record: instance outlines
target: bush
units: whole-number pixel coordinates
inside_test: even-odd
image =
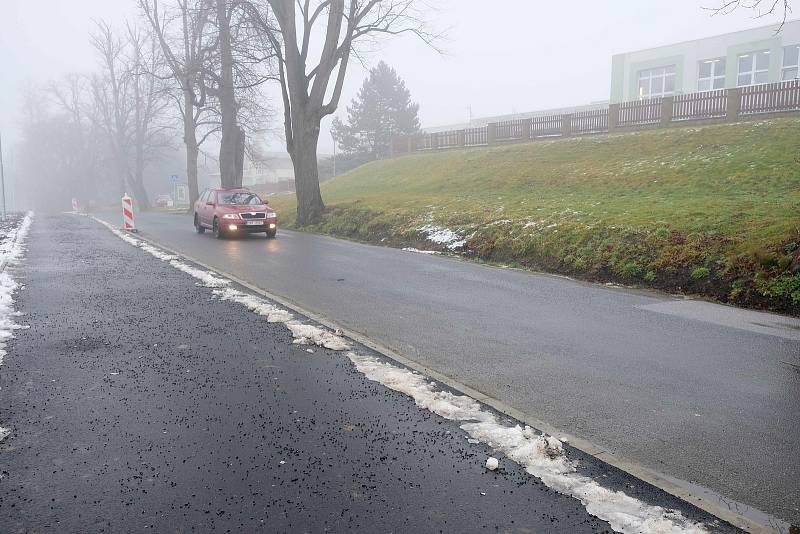
[[[760,293],[765,296],[775,298],[789,299],[795,304],[800,304],[800,273],[790,276],[783,276],[767,280],[757,280],[757,288]]]
[[[692,272],[690,277],[694,280],[701,280],[707,278],[710,274],[710,270],[706,267],[696,267]]]
[[[638,277],[641,273],[641,268],[638,263],[634,262],[628,262],[623,265],[619,270],[619,274],[623,277],[629,279]]]

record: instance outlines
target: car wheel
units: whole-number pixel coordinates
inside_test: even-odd
[[[224,237],[223,232],[220,226],[217,218],[215,218],[213,222],[213,232],[214,236],[218,239],[222,239]]]
[[[205,232],[205,228],[200,225],[198,216],[195,213],[194,218],[194,224],[196,231],[198,234],[202,234]]]
[[[277,230],[276,229],[274,230],[268,230],[266,233],[266,238],[269,239],[275,238]]]

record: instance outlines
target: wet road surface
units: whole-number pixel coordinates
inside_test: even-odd
[[[800,402],[800,320],[675,298],[660,294],[605,287],[555,277],[496,268],[284,230],[271,242],[259,236],[221,241],[194,234],[189,216],[161,213],[140,214],[136,222],[143,233],[168,246],[327,317],[441,373],[485,393],[562,430],[587,439],[651,469],[706,487],[800,525],[800,427],[796,418]],[[117,213],[100,216],[119,225]]]
[[[289,331],[280,324],[270,324],[235,303],[212,300],[210,290],[196,286],[192,278],[121,241],[102,226],[86,218],[37,216],[31,232],[25,263],[14,275],[27,287],[18,294],[17,308],[26,314],[19,320],[30,326],[9,344],[9,354],[0,371],[0,421],[13,432],[1,445],[0,522],[2,532],[331,531],[406,531],[603,532],[609,525],[588,515],[579,501],[552,491],[508,460],[497,473],[482,468],[490,449],[469,443],[458,425],[415,407],[413,401],[362,377],[342,353],[293,345]],[[586,473],[647,502],[681,510],[689,518],[712,522],[707,515],[576,450],[567,450]],[[720,532],[733,530],[720,523]]]

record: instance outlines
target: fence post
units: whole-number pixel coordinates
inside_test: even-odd
[[[488,123],[487,126],[487,144],[491,146],[492,145],[496,144],[497,134],[497,123]]]
[[[563,114],[561,118],[561,133],[562,137],[567,137],[571,136],[572,132],[572,120],[573,114]]]
[[[668,127],[672,121],[673,115],[674,96],[667,96],[663,98],[661,104],[661,127]]]
[[[741,109],[740,88],[732,88],[727,90],[726,99],[727,99],[726,106],[726,122],[733,122],[738,119]]]
[[[466,138],[465,131],[466,130],[462,129],[457,131],[457,145],[460,147],[464,147],[466,144]]]
[[[531,118],[525,118],[521,120],[521,134],[522,132],[521,138],[524,140],[530,140],[531,136],[531,132],[532,120]]]
[[[608,113],[608,131],[611,132],[615,131],[619,126],[619,113],[620,107],[619,103],[609,104]]]

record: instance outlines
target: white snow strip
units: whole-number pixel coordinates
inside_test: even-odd
[[[128,233],[119,229],[100,219],[91,217],[96,221],[102,224],[124,241],[147,252],[162,261],[168,262],[174,267],[186,273],[199,280],[200,284],[206,287],[215,288],[223,287],[229,285],[230,281],[217,276],[208,271],[196,268],[186,263],[179,260],[177,256],[167,253],[162,250],[134,237]]]
[[[169,254],[160,249],[121,230],[99,219],[93,217],[94,220],[104,225],[116,235],[128,243],[149,253],[155,257],[188,274],[198,280],[200,285],[214,289],[214,295],[222,300],[234,301],[244,306],[251,311],[265,317],[269,323],[284,323],[294,336],[294,343],[304,345],[315,345],[338,351],[348,350],[350,346],[343,338],[320,327],[304,324],[293,320],[293,315],[286,310],[273,305],[265,299],[239,291],[229,287],[231,281],[201,269],[196,268],[180,260],[177,256]]]
[[[6,347],[7,341],[14,337],[15,330],[22,329],[27,327],[17,324],[13,319],[20,314],[14,309],[14,294],[21,287],[13,278],[7,269],[9,265],[16,265],[22,260],[26,249],[25,242],[32,222],[33,212],[28,212],[17,227],[6,233],[3,240],[0,244],[0,298],[0,366],[7,354]],[[0,443],[11,434],[11,429],[0,426]]]
[[[494,414],[484,409],[471,397],[438,390],[424,376],[395,366],[372,357],[350,352],[348,356],[359,371],[369,379],[412,397],[417,405],[448,419],[465,422],[461,426],[474,441],[483,442],[525,468],[528,473],[542,480],[548,487],[580,500],[590,514],[608,522],[615,531],[627,534],[702,534],[708,532],[703,525],[686,519],[678,512],[647,504],[622,492],[605,488],[592,479],[576,472],[576,464],[566,457],[560,441],[553,437],[537,433],[529,427],[503,425]]]
[[[440,251],[428,250],[422,250],[411,247],[407,247],[402,249],[404,251],[417,253],[431,255],[438,255],[442,253]]]
[[[226,286],[230,284],[230,281],[215,275],[207,271],[193,267],[183,262],[176,259],[169,260],[169,262],[172,266],[186,273],[199,280],[200,284],[206,287],[214,288],[218,288]]]
[[[0,245],[0,286],[0,366],[7,353],[5,348],[8,340],[14,337],[14,331],[25,327],[17,324],[13,319],[17,314],[14,308],[14,294],[19,286],[8,271],[6,266],[17,264],[23,257],[25,250],[25,242],[32,220],[33,212],[28,212],[20,223],[18,227],[9,231]]]
[[[319,327],[295,322],[287,322],[285,324],[293,334],[294,338],[294,343],[304,345],[313,344],[337,351],[342,351],[350,348],[349,344],[341,337]]]
[[[221,289],[215,289],[213,294],[222,300],[233,301],[243,305],[251,311],[259,315],[266,317],[268,322],[273,323],[286,323],[293,319],[293,315],[286,310],[273,305],[264,299],[230,288],[225,288]]]

